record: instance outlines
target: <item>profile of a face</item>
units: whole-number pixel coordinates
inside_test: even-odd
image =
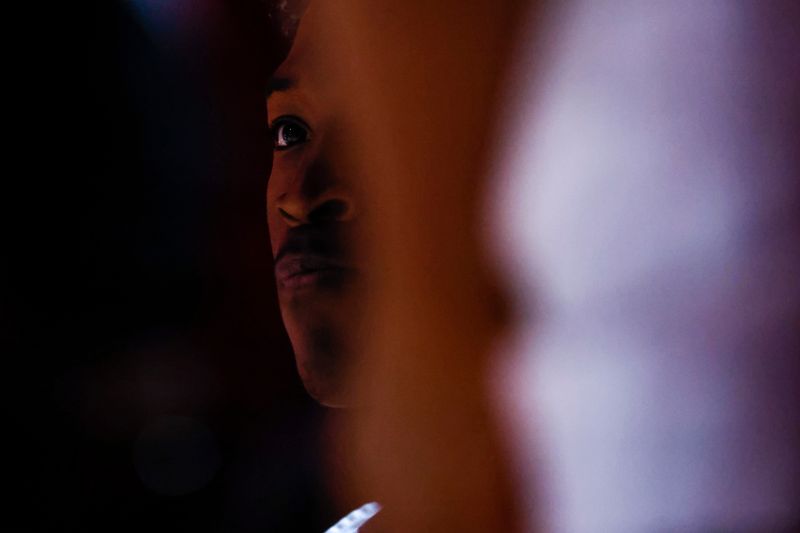
[[[315,39],[320,24],[311,8],[304,17],[288,57],[275,73],[270,83],[267,103],[273,146],[273,165],[267,188],[268,221],[281,314],[295,353],[297,367],[307,391],[321,403],[330,406],[341,406],[349,404],[342,376],[352,350],[352,337],[357,322],[362,278],[354,241],[361,215],[352,172],[346,171],[341,150],[345,130],[337,114],[339,103],[329,90],[327,66]]]

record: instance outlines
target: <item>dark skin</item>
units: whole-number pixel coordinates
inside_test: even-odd
[[[342,158],[342,144],[350,141],[341,118],[342,105],[347,105],[330,90],[330,65],[342,68],[347,64],[340,56],[333,62],[324,57],[325,50],[317,46],[323,22],[312,7],[304,15],[290,52],[269,83],[267,105],[273,144],[273,164],[267,188],[268,220],[281,314],[294,351],[298,371],[308,392],[321,404],[331,407],[351,407],[356,403],[345,384],[359,325],[365,271],[355,243],[361,240],[365,216],[358,176]],[[334,444],[343,442],[339,415],[328,420],[326,441],[335,445],[328,449],[329,489],[336,494],[343,514],[366,503],[352,494],[342,485],[349,479],[347,454]],[[360,531],[370,531],[371,523]],[[347,411],[337,410],[337,415]]]
[[[339,157],[346,130],[336,116],[341,103],[328,91],[329,62],[323,60],[324,51],[314,45],[322,23],[311,8],[303,18],[290,53],[270,82],[267,104],[274,150],[273,165],[267,189],[268,222],[273,255],[276,261],[276,276],[281,314],[294,350],[298,370],[308,392],[323,405],[338,407],[349,405],[348,391],[343,382],[358,322],[362,269],[352,246],[363,216],[356,188],[357,180]]]
[[[498,316],[490,302],[495,302],[471,229],[479,209],[479,168],[483,168],[484,132],[491,116],[491,96],[500,77],[498,59],[508,40],[508,25],[502,22],[511,11],[484,0],[462,14],[449,3],[315,2],[305,15],[290,56],[276,74],[268,105],[276,151],[268,203],[273,250],[280,258],[281,244],[294,228],[326,227],[322,221],[281,213],[289,190],[305,201],[301,214],[329,199],[342,200],[354,209],[329,209],[347,215],[328,224],[345,230],[338,242],[334,231],[326,242],[343,244],[369,232],[370,250],[368,264],[345,254],[356,266],[352,285],[337,285],[329,289],[317,283],[305,294],[278,285],[282,311],[306,387],[326,405],[353,406],[361,402],[345,396],[341,372],[352,349],[353,327],[360,323],[359,294],[369,294],[369,316],[378,327],[357,344],[369,348],[369,361],[347,382],[360,389],[364,407],[343,413],[354,421],[334,428],[343,432],[325,440],[345,445],[330,452],[343,475],[330,476],[334,481],[351,480],[349,486],[331,488],[354,499],[343,503],[348,510],[372,499],[387,507],[361,531],[394,525],[394,530],[514,531],[510,495],[484,396],[487,346]],[[334,331],[342,350],[315,350],[314,330]],[[349,150],[369,175],[356,175],[340,157]],[[359,287],[363,276],[377,280],[368,293]],[[357,186],[367,186],[370,195],[359,195]],[[298,127],[291,117],[303,119]]]

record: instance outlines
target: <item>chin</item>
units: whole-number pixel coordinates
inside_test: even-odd
[[[302,305],[287,305],[289,302],[283,301],[282,312],[285,326],[294,351],[297,369],[307,391],[320,404],[330,407],[344,407],[348,405],[349,389],[346,385],[344,377],[349,353],[349,345],[345,339],[350,316],[341,305],[322,305],[331,303],[320,297]]]
[[[319,372],[315,372],[313,368],[309,368],[308,364],[301,363],[298,358],[298,371],[307,392],[313,398],[320,404],[326,407],[333,408],[343,408],[348,406],[348,405],[341,381],[331,376],[324,376]]]

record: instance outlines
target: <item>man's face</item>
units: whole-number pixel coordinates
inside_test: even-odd
[[[311,10],[306,14],[299,29],[291,52],[272,79],[267,103],[274,149],[273,166],[267,189],[268,220],[281,313],[295,353],[298,370],[309,393],[325,405],[340,406],[347,402],[342,381],[345,354],[351,353],[351,339],[358,316],[356,295],[361,279],[353,249],[354,231],[359,219],[361,206],[356,198],[352,173],[346,170],[341,158],[344,129],[335,111],[342,109],[328,89],[329,72],[315,43],[319,23]]]

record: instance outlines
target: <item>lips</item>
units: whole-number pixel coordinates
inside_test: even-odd
[[[320,255],[291,253],[281,256],[275,267],[276,278],[281,287],[295,289],[313,285],[327,279],[343,278],[352,268],[336,259]]]

